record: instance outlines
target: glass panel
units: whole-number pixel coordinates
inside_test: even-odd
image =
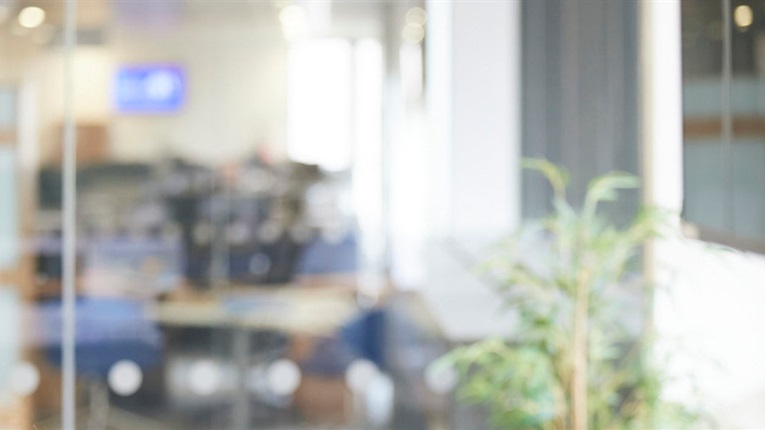
[[[398,260],[390,255],[387,146],[396,131],[412,146],[423,138],[423,43],[426,14],[420,2],[293,2],[76,0],[76,25],[65,23],[65,2],[0,1],[0,208],[0,428],[67,428],[67,413],[74,413],[74,429],[425,428],[448,418],[449,390],[423,378],[425,368],[447,348],[436,336],[421,302],[392,288],[389,273],[404,273],[411,282],[422,269],[417,248],[426,227],[410,223],[398,244]],[[75,339],[69,343],[62,334],[62,236],[75,232]],[[75,230],[64,224],[64,140],[69,125],[76,140]],[[62,388],[65,349],[75,350],[73,396]],[[68,44],[66,32],[76,35],[76,44]],[[422,167],[413,163],[405,168],[414,173]]]
[[[727,229],[728,222],[724,203],[727,194],[725,158],[726,149],[724,145],[722,113],[724,87],[723,76],[723,65],[726,36],[723,19],[722,0],[709,2],[682,1],[683,70],[684,148],[684,163],[685,191],[684,214],[687,220],[701,226],[718,230]]]
[[[14,382],[17,378],[19,365],[23,360],[20,330],[22,304],[20,300],[20,286],[12,284],[20,274],[20,241],[18,185],[15,142],[0,145],[0,388],[0,416],[11,413],[19,399],[13,389]],[[17,423],[24,423],[29,418],[21,414],[14,414],[7,420]],[[14,112],[8,115],[15,116],[15,102],[6,107]],[[14,127],[12,122],[9,126]]]
[[[683,79],[685,146],[685,218],[699,227],[711,239],[746,248],[763,249],[761,245],[765,239],[765,208],[762,204],[765,191],[765,178],[762,167],[765,162],[765,134],[762,129],[765,112],[763,78],[765,71],[763,59],[763,10],[748,2],[719,0],[714,2],[683,1]]]
[[[345,370],[358,356],[344,341],[343,328],[361,315],[354,296],[358,241],[353,204],[349,205],[351,148],[352,41],[312,27],[324,12],[297,4],[279,7],[267,2],[159,2],[108,2],[102,43],[77,48],[76,80],[82,87],[78,115],[79,144],[92,146],[91,158],[80,162],[78,197],[81,256],[78,350],[82,421],[128,428],[241,429],[291,424],[337,424],[347,421]]]
[[[28,2],[2,1],[0,5],[0,130],[0,320],[0,428],[30,428],[51,417],[59,417],[61,413],[59,367],[48,360],[48,349],[57,343],[56,336],[60,339],[60,329],[51,334],[40,323],[46,295],[60,288],[60,245],[56,236],[60,234],[60,213],[56,210],[38,210],[37,196],[60,195],[61,171],[49,175],[47,184],[38,180],[38,167],[45,162],[54,165],[60,162],[55,153],[50,118],[61,118],[63,82],[63,67],[42,71],[46,60],[55,55],[50,40],[62,26],[61,5],[56,3],[42,9]]]
[[[19,261],[19,208],[16,152],[14,146],[9,145],[0,147],[0,262],[0,270],[13,270]]]
[[[398,411],[394,393],[423,389],[419,383],[401,384],[401,375],[387,359],[392,354],[385,326],[392,299],[382,303],[387,293],[385,236],[383,99],[387,72],[384,51],[398,52],[409,6],[395,3],[132,1],[78,2],[77,45],[71,49],[71,69],[65,69],[67,51],[62,49],[63,10],[59,5],[43,6],[51,32],[33,37],[39,53],[33,63],[35,133],[37,199],[34,226],[38,282],[32,315],[44,341],[37,348],[42,374],[32,421],[40,428],[61,428],[60,383],[63,349],[61,322],[62,141],[65,127],[62,105],[41,102],[63,99],[65,83],[71,82],[74,96],[72,119],[77,141],[75,373],[76,428],[157,428],[210,429],[419,426],[425,421],[420,393],[410,394],[419,404]],[[407,379],[436,357],[436,351],[416,352],[417,368],[407,363]],[[415,326],[402,316],[396,323],[413,332]]]
[[[765,32],[765,16],[763,9],[755,3],[734,0],[731,4],[731,56],[732,70],[730,96],[730,107],[732,127],[731,132],[732,152],[730,156],[731,167],[732,207],[733,231],[735,236],[759,243],[765,243],[765,163],[765,48],[763,36]]]

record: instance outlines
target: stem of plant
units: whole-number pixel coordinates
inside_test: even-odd
[[[586,430],[588,423],[588,395],[587,391],[588,373],[588,339],[589,311],[589,276],[586,270],[580,274],[576,292],[574,322],[573,349],[573,370],[571,390],[572,408],[572,424],[574,430]]]

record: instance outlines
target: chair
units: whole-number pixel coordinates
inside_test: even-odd
[[[159,330],[152,322],[144,319],[142,301],[120,298],[90,297],[79,297],[76,302],[76,313],[75,366],[77,375],[90,385],[89,400],[88,429],[105,429],[109,412],[109,392],[106,381],[109,371],[116,362],[123,360],[129,360],[135,363],[144,373],[161,362],[163,347],[163,338]],[[60,367],[62,362],[61,313],[61,300],[55,299],[41,304],[39,308],[41,321],[46,343],[45,348],[46,358],[53,364]]]

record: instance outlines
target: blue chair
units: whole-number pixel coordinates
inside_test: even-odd
[[[106,381],[109,371],[116,362],[129,359],[145,372],[161,362],[164,343],[161,333],[154,323],[144,318],[142,301],[120,298],[90,297],[79,297],[76,302],[76,313],[75,366],[77,375],[90,385],[90,408],[88,428],[105,428],[109,405],[109,397]],[[61,300],[53,300],[39,304],[39,312],[44,334],[46,358],[59,368],[62,363]]]
[[[332,337],[319,340],[312,354],[302,363],[305,373],[323,376],[343,376],[349,364],[358,359],[365,359],[375,364],[380,370],[384,371],[388,368],[386,360],[385,325],[386,310],[382,309],[373,309],[361,313],[341,327]]]
[[[357,271],[357,242],[354,234],[347,234],[342,240],[336,243],[331,243],[319,237],[314,239],[306,245],[297,266],[297,273],[303,275],[316,275],[340,273],[351,273]]]
[[[376,308],[363,312],[343,326],[340,330],[339,335],[342,342],[359,357],[366,359],[374,363],[380,370],[385,371],[387,368],[386,355],[386,337],[385,332],[386,312],[384,309]]]

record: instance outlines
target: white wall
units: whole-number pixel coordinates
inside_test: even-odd
[[[272,144],[279,156],[283,151],[286,122],[286,89],[287,47],[278,27],[258,27],[251,21],[224,16],[208,20],[184,21],[176,25],[150,29],[112,25],[104,46],[79,46],[74,57],[75,108],[77,121],[106,123],[109,127],[112,152],[116,159],[151,161],[162,155],[178,155],[206,163],[216,163],[253,154],[257,144]],[[116,113],[113,108],[113,79],[120,64],[153,63],[177,63],[183,67],[187,79],[186,102],[178,113],[148,115]],[[37,59],[36,71],[42,82],[41,97],[48,100],[61,100],[60,94],[63,88],[63,60],[60,52],[51,51]],[[46,127],[43,135],[48,146],[55,144],[54,128],[61,118],[60,103],[41,103],[43,123]]]
[[[425,249],[426,276],[422,288],[422,294],[445,334],[453,340],[468,340],[505,331],[506,322],[498,319],[498,302],[491,288],[475,277],[473,260],[468,256],[513,230],[519,220],[520,170],[520,104],[519,81],[520,53],[520,2],[445,2],[434,0],[427,2],[428,20],[426,43],[426,85],[429,157],[426,167],[429,178],[428,194],[422,197],[429,202],[428,225],[430,240]],[[452,237],[459,244],[453,248],[444,242]]]
[[[727,428],[765,428],[765,411],[761,407],[765,402],[765,345],[761,331],[765,321],[762,306],[765,301],[765,256],[725,250],[712,250],[708,244],[692,241],[666,241],[657,250],[657,260],[661,266],[661,281],[671,288],[659,293],[656,300],[657,326],[669,345],[680,348],[672,354],[671,369],[679,374],[692,375],[701,389],[702,399],[711,413]],[[670,396],[686,397],[689,393],[682,386],[671,389]]]
[[[105,9],[81,8],[80,16],[100,14],[90,25],[105,25],[104,46],[78,46],[74,61],[74,77],[76,117],[79,122],[105,122],[109,127],[113,156],[123,160],[152,160],[161,155],[178,155],[207,163],[216,163],[252,155],[258,145],[267,145],[277,159],[285,156],[287,89],[287,45],[278,19],[279,9],[271,2],[230,2],[201,1],[197,2],[111,2]],[[181,64],[187,75],[187,101],[178,113],[150,115],[116,114],[112,105],[113,78],[119,65],[152,62]],[[63,85],[63,63],[60,51],[50,50],[38,57],[31,76],[40,83],[42,138],[48,156],[56,142],[55,127],[61,120],[61,105]],[[377,36],[380,32],[381,5],[373,3],[333,5],[333,21],[330,36]]]
[[[520,172],[519,168],[520,146],[520,93],[519,89],[520,51],[520,2],[443,2],[433,1],[428,3],[427,74],[428,107],[430,114],[432,147],[443,154],[433,157],[431,164],[433,194],[441,200],[432,208],[451,213],[447,231],[460,240],[469,241],[492,238],[508,233],[516,226],[519,219]],[[444,214],[436,213],[433,218],[441,218]]]
[[[519,48],[519,2],[454,2],[452,24],[452,121],[452,204],[454,233],[457,237],[474,238],[495,238],[497,234],[508,233],[518,221],[519,189],[518,163],[520,150],[519,94],[518,90]]]
[[[123,115],[114,118],[112,132],[115,155],[127,158],[135,158],[158,152],[161,145],[166,144],[171,152],[179,153],[200,161],[219,161],[240,157],[253,152],[256,144],[271,139],[282,146],[286,126],[287,76],[286,43],[279,39],[281,35],[256,32],[246,26],[228,27],[224,26],[185,26],[164,38],[148,37],[143,39],[133,32],[126,31],[114,37],[115,63],[135,63],[157,61],[177,62],[186,69],[188,83],[187,98],[184,108],[176,115],[149,117]]]

